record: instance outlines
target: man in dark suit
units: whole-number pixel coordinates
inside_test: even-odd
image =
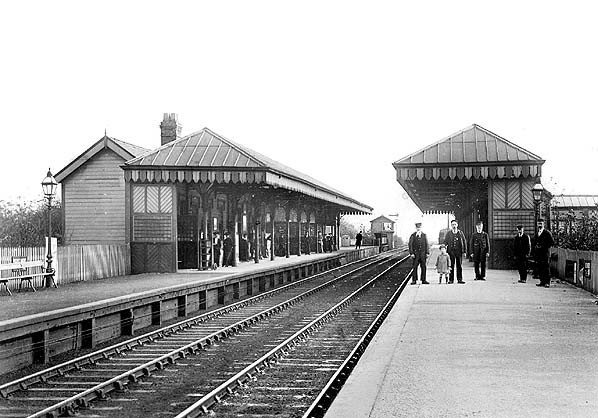
[[[551,232],[544,228],[544,219],[540,218],[537,223],[537,232],[534,244],[534,258],[540,282],[535,286],[550,288],[549,254],[550,247],[554,245],[554,241]]]
[[[233,246],[233,242],[228,232],[224,232],[223,250],[224,254],[223,255],[223,266],[232,266],[233,264],[233,256],[234,256],[233,252],[234,248]]]
[[[454,218],[451,222],[451,229],[446,233],[444,243],[445,244],[453,267],[450,272],[449,283],[454,283],[454,278],[455,270],[457,270],[457,282],[461,284],[464,283],[462,275],[462,256],[467,254],[467,245],[465,237],[462,231],[458,229],[458,221]]]
[[[527,278],[527,258],[529,257],[531,249],[531,241],[529,236],[524,233],[524,229],[523,225],[517,225],[517,234],[514,239],[514,256],[518,272],[520,277],[518,281],[520,283],[525,283]]]
[[[483,231],[483,221],[478,221],[475,226],[476,230],[472,235],[470,239],[470,243],[469,247],[474,264],[475,278],[474,280],[485,280],[486,268],[486,260],[489,255],[490,249],[490,244],[488,234]]]
[[[426,280],[426,261],[429,254],[429,246],[426,234],[421,231],[421,223],[415,223],[416,231],[409,237],[409,252],[413,262],[412,284],[415,285],[418,279],[418,267],[421,267],[421,280],[422,284],[430,284]]]

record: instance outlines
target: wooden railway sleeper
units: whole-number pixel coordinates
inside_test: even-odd
[[[273,315],[276,311],[280,312],[282,310],[279,306],[278,308],[265,314],[260,314],[258,318],[263,319]],[[208,340],[207,343],[208,345],[213,344],[223,338],[222,336],[214,335],[213,340]],[[115,352],[121,355],[126,355],[126,353],[122,352],[123,346],[119,347],[115,347]],[[302,297],[296,299],[286,305],[292,305],[305,298],[305,296],[300,296]],[[149,370],[150,369],[146,368],[142,370],[144,375],[149,376],[150,374]],[[125,349],[131,350],[131,342],[124,345]],[[259,374],[264,372],[262,369],[258,369]],[[217,317],[223,314],[221,313],[218,315],[212,315],[212,317]],[[63,372],[59,369],[57,369],[62,376]],[[80,365],[76,365],[75,368],[80,369]],[[307,338],[305,335],[303,339],[304,342]],[[171,334],[171,332],[165,332],[165,334]],[[226,337],[228,333],[224,333],[224,337]],[[265,364],[269,367],[271,367],[269,363]],[[298,343],[294,342],[293,347]],[[132,341],[132,343],[136,343],[136,341]],[[143,345],[142,341],[139,345]],[[182,328],[179,325],[178,329]],[[312,291],[308,293],[315,293]],[[156,367],[154,363],[152,366]],[[253,321],[257,321],[255,318]],[[161,336],[163,335],[157,334]]]

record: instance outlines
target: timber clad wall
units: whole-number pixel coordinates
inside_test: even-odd
[[[93,243],[102,243],[125,244],[125,185],[123,173],[120,165],[124,162],[122,158],[112,151],[107,149],[102,151],[79,168],[63,181],[64,227],[64,244]]]

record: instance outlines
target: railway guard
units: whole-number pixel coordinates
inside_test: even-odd
[[[430,284],[426,279],[426,262],[429,255],[429,246],[426,234],[421,231],[422,222],[415,223],[416,231],[410,236],[409,243],[409,251],[410,255],[413,260],[413,267],[412,280],[411,284],[413,285],[417,284],[418,276],[418,268],[421,268],[421,284]]]

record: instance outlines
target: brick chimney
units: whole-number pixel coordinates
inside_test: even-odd
[[[161,131],[161,145],[164,145],[173,141],[181,136],[182,126],[183,125],[179,124],[177,114],[173,113],[164,113],[163,120],[160,125]]]

